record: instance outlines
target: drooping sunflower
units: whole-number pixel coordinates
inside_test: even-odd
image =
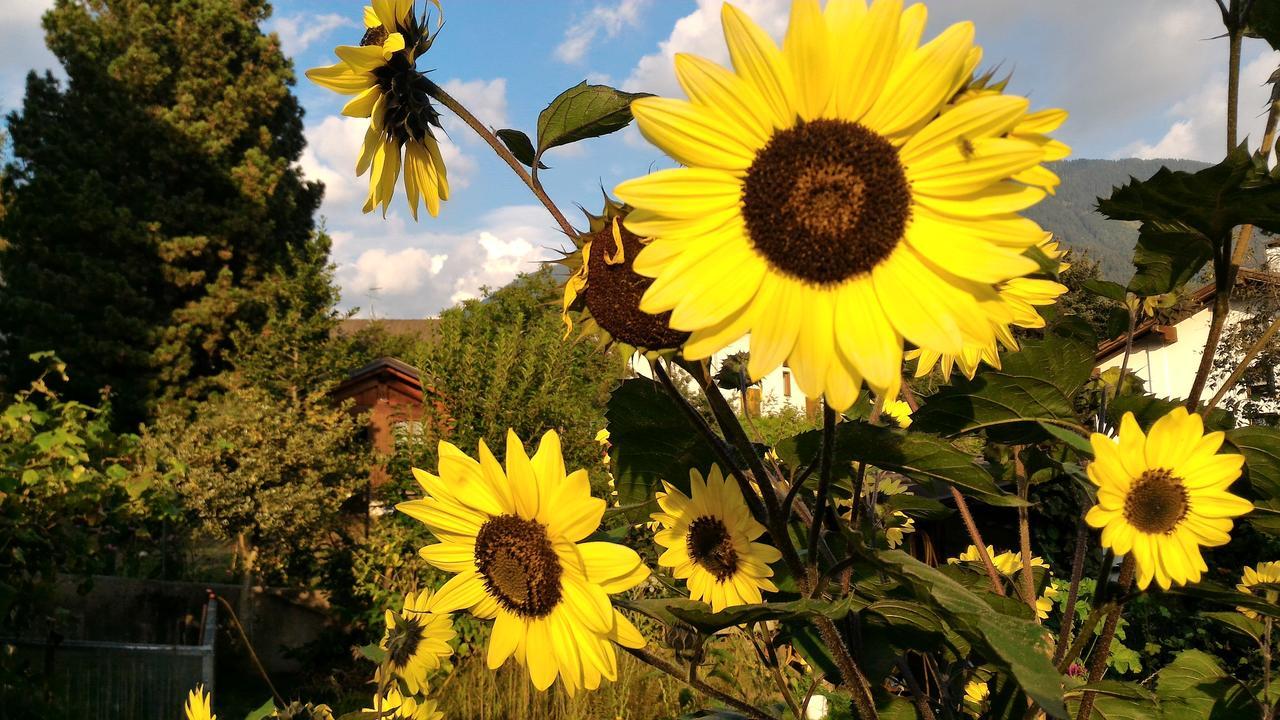
[[[717,464],[712,466],[706,478],[696,469],[690,469],[690,496],[686,495],[674,486],[664,481],[665,492],[658,492],[656,496],[661,511],[650,516],[660,526],[655,535],[655,543],[667,549],[658,559],[659,565],[672,568],[674,578],[686,580],[691,598],[710,604],[714,613],[731,606],[762,602],[762,591],[777,592],[777,587],[768,579],[774,574],[770,564],[780,559],[781,553],[775,548],[757,541],[766,528],[752,517],[735,480],[723,475]]]
[[[448,643],[456,636],[449,614],[436,611],[434,598],[429,590],[406,593],[402,610],[395,612],[389,609],[385,611],[385,630],[380,646],[387,654],[386,668],[393,676],[402,680],[411,694],[425,691],[429,672],[439,667],[441,662],[453,653]]]
[[[1280,562],[1273,561],[1260,563],[1255,567],[1245,567],[1241,577],[1241,581],[1236,587],[1238,591],[1252,595],[1254,585],[1280,583]],[[1280,592],[1273,590],[1265,590],[1263,596],[1270,602],[1276,602],[1280,597]],[[1257,620],[1260,616],[1255,611],[1244,608],[1238,606],[1237,610],[1251,619]]]
[[[203,684],[198,684],[189,694],[184,708],[186,720],[217,720],[217,716],[212,713],[210,694],[205,692]]]
[[[385,218],[403,162],[405,191],[415,221],[421,199],[432,216],[438,215],[441,200],[448,200],[449,190],[444,162],[431,126],[440,127],[439,112],[433,107],[427,94],[433,83],[416,68],[416,59],[428,50],[434,39],[425,16],[417,19],[413,0],[375,0],[363,10],[366,30],[359,46],[338,46],[335,51],[341,61],[333,65],[307,70],[307,77],[321,86],[342,94],[356,96],[343,108],[343,115],[371,119],[356,167],[358,177],[371,170],[370,189],[363,211],[367,213],[380,205]]]
[[[598,687],[602,678],[616,680],[617,664],[613,642],[637,649],[645,644],[644,636],[610,604],[609,594],[626,591],[643,581],[650,572],[634,550],[610,542],[581,542],[597,529],[605,509],[605,501],[592,497],[585,469],[566,474],[558,434],[546,432],[531,460],[514,432],[507,432],[505,470],[482,441],[477,462],[446,441],[439,445],[439,476],[415,468],[413,472],[424,493],[424,498],[399,504],[397,509],[424,523],[440,542],[422,548],[419,554],[431,564],[455,575],[437,592],[432,605],[438,613],[468,608],[475,617],[495,620],[487,651],[488,667],[498,669],[512,656],[526,668],[535,687],[544,691],[559,677],[568,693]]]
[[[558,261],[572,272],[563,287],[562,316],[566,326],[566,335],[571,332],[577,318],[582,336],[596,336],[602,345],[615,344],[622,346],[624,358],[632,354],[626,350],[638,351],[650,356],[677,349],[689,337],[689,333],[672,330],[668,324],[670,313],[650,314],[639,309],[641,298],[654,280],[637,273],[634,268],[636,258],[648,241],[627,229],[620,221],[626,218],[631,209],[606,197],[601,215],[587,214],[588,230],[573,239],[576,249]]]
[[[1096,458],[1086,467],[1089,478],[1098,488],[1098,502],[1085,516],[1091,527],[1102,529],[1101,542],[1119,555],[1132,554],[1136,564],[1138,587],[1145,589],[1153,579],[1163,588],[1198,581],[1207,567],[1200,553],[1200,546],[1215,547],[1228,543],[1234,518],[1252,511],[1252,503],[1229,492],[1230,485],[1239,477],[1245,458],[1235,453],[1217,454],[1226,436],[1221,432],[1204,433],[1202,418],[1179,407],[1157,420],[1145,435],[1131,412],[1124,414],[1116,441],[1097,432],[1090,439]]]
[[[374,697],[374,707],[364,708],[365,712],[385,713],[379,717],[385,720],[441,720],[445,716],[437,708],[437,703],[432,699],[403,696],[396,685],[392,684],[381,698]]]
[[[734,71],[690,55],[676,55],[676,74],[690,100],[644,97],[631,105],[643,135],[684,166],[624,182],[614,192],[636,209],[625,221],[630,231],[653,239],[636,258],[636,272],[656,279],[640,303],[647,313],[671,312],[670,327],[692,333],[683,353],[692,360],[706,357],[750,333],[749,375],[755,381],[786,361],[804,394],[824,394],[833,408],[848,409],[864,380],[877,394],[891,396],[899,383],[905,342],[938,353],[959,354],[966,345],[991,346],[997,341],[993,324],[1009,314],[999,299],[1000,284],[1036,271],[1038,265],[1023,253],[1047,236],[1037,224],[1016,214],[1042,199],[1049,179],[1037,171],[1051,144],[1027,128],[1028,100],[995,92],[963,94],[981,55],[970,23],[956,24],[921,46],[926,10],[921,4],[903,11],[900,0],[831,0],[823,12],[816,0],[795,0],[782,49],[744,14],[727,3],[721,15]]]

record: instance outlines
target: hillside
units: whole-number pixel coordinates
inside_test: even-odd
[[[1025,213],[1054,234],[1073,250],[1086,252],[1099,263],[1104,277],[1121,282],[1127,281],[1133,274],[1131,258],[1138,234],[1136,224],[1109,220],[1095,211],[1097,197],[1109,195],[1114,187],[1128,182],[1131,176],[1146,180],[1165,164],[1174,170],[1195,171],[1208,166],[1201,162],[1185,160],[1149,160],[1133,159],[1111,160],[1080,159],[1055,163],[1051,166],[1063,180],[1056,195],[1048,198]],[[1259,257],[1256,247],[1254,257]]]

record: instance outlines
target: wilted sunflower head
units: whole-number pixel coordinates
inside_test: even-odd
[[[576,249],[558,262],[573,271],[564,286],[563,313],[567,334],[572,331],[575,317],[579,323],[582,335],[596,335],[605,344],[613,343],[629,347],[646,354],[658,354],[679,348],[688,337],[688,333],[672,330],[669,326],[670,312],[650,314],[639,309],[640,299],[654,280],[636,273],[635,260],[648,241],[626,229],[622,223],[630,212],[630,208],[605,196],[603,211],[598,216],[585,211],[589,223],[587,231],[574,238]]]
[[[433,83],[416,66],[416,60],[428,51],[434,40],[428,11],[419,19],[414,0],[376,0],[364,9],[364,30],[358,46],[338,46],[335,51],[341,62],[326,67],[314,68],[305,73],[311,80],[338,93],[355,96],[342,110],[346,116],[371,118],[356,169],[359,176],[372,169],[369,194],[364,209],[365,213],[381,205],[385,216],[403,161],[406,192],[415,220],[420,196],[433,216],[438,214],[440,201],[448,199],[448,187],[443,160],[432,127],[440,128],[440,114],[430,101]],[[439,9],[438,0],[429,1]]]
[[[276,720],[334,720],[333,712],[329,706],[322,704],[303,703],[299,701],[293,701],[284,708],[278,709],[272,717]]]

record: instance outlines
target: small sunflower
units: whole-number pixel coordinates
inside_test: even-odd
[[[1264,584],[1280,583],[1280,562],[1273,561],[1260,563],[1255,567],[1245,567],[1242,574],[1240,583],[1236,586],[1237,590],[1243,593],[1253,595],[1252,586]],[[1268,601],[1273,603],[1280,599],[1280,593],[1275,590],[1265,590],[1263,596]],[[1259,616],[1257,612],[1244,608],[1236,609],[1250,619],[1258,620]]]
[[[901,546],[907,535],[915,532],[914,520],[901,511],[893,511],[889,519],[890,524],[885,528],[885,534],[887,545],[891,549]]]
[[[987,545],[986,550],[996,570],[1007,577],[1011,577],[1022,568],[1021,554],[1012,551],[998,552],[992,545]],[[969,545],[963,553],[956,557],[948,559],[948,564],[958,564],[964,562],[980,562],[981,558],[975,545]],[[1050,568],[1041,557],[1033,556],[1031,562],[1032,568]]]
[[[374,698],[374,707],[364,708],[364,712],[384,713],[379,716],[383,720],[442,720],[444,716],[442,712],[438,711],[436,702],[432,699],[424,698],[404,697],[394,683],[383,696]]]
[[[618,666],[612,642],[636,649],[646,644],[642,634],[610,604],[609,594],[630,590],[650,574],[635,550],[609,542],[581,542],[598,528],[606,503],[592,496],[586,470],[566,473],[558,434],[548,430],[531,459],[515,433],[508,430],[504,468],[481,440],[478,462],[447,442],[439,444],[439,477],[415,468],[413,472],[425,495],[422,499],[398,504],[397,509],[424,523],[440,542],[420,549],[421,556],[435,567],[456,574],[436,594],[433,603],[436,613],[468,608],[475,617],[495,620],[487,651],[488,667],[496,670],[512,656],[527,669],[535,687],[544,691],[559,677],[568,693],[599,687],[602,678],[616,680]]]
[[[1042,595],[1036,600],[1036,614],[1038,619],[1043,620],[1047,619],[1054,606],[1056,599],[1060,596],[1061,592],[1054,585],[1051,579],[1045,586]]]
[[[965,700],[979,706],[988,698],[990,693],[988,684],[979,680],[967,682],[965,689]]]
[[[184,708],[186,720],[217,720],[217,716],[212,713],[210,694],[206,693],[202,684],[198,684],[189,694]]]
[[[1029,115],[1027,100],[988,88],[968,93],[982,51],[973,44],[974,25],[960,22],[920,46],[927,8],[918,4],[903,11],[899,0],[877,0],[868,8],[856,0],[831,0],[824,13],[816,0],[795,0],[782,49],[742,12],[726,3],[721,14],[733,72],[698,57],[676,55],[676,75],[691,101],[652,97],[635,100],[631,107],[641,133],[684,167],[664,170],[619,184],[615,194],[637,209],[625,221],[630,231],[653,239],[636,258],[636,272],[655,279],[640,303],[650,313],[671,312],[670,327],[693,333],[683,349],[689,359],[703,358],[750,334],[750,379],[757,380],[786,361],[806,396],[822,395],[839,411],[852,405],[864,380],[877,394],[890,396],[899,384],[905,343],[940,354],[959,355],[966,346],[992,347],[1008,312],[999,299],[1000,284],[1036,271],[1039,265],[1023,253],[1047,236],[1036,223],[1017,214],[1042,199],[1055,180],[1038,169],[1056,147],[1039,132],[1066,116],[1060,111]]]
[[[906,428],[910,426],[912,422],[912,412],[909,404],[901,400],[892,400],[884,403],[882,413],[887,416],[900,428]]]
[[[589,230],[574,239],[576,250],[557,261],[573,272],[564,285],[562,314],[566,327],[566,335],[572,331],[574,318],[580,322],[582,336],[596,336],[604,344],[615,343],[646,354],[675,350],[688,338],[688,333],[675,331],[668,327],[670,313],[650,314],[639,309],[641,297],[654,281],[637,273],[634,268],[636,258],[648,241],[627,229],[622,222],[631,209],[606,197],[604,209],[600,215],[587,214]]]
[[[1088,477],[1098,488],[1098,502],[1085,517],[1091,526],[1102,530],[1101,543],[1119,555],[1132,554],[1136,563],[1138,587],[1145,589],[1154,578],[1162,588],[1198,581],[1207,567],[1200,554],[1200,546],[1215,547],[1228,543],[1234,518],[1252,511],[1252,503],[1229,492],[1230,485],[1239,477],[1245,458],[1235,453],[1217,454],[1226,436],[1221,432],[1205,433],[1201,417],[1178,407],[1158,420],[1145,435],[1131,412],[1123,416],[1117,441],[1095,432],[1090,439],[1096,458],[1087,466]]]
[[[386,630],[379,646],[387,653],[386,667],[393,676],[401,679],[411,694],[426,690],[428,673],[440,666],[441,661],[453,653],[448,643],[455,635],[450,616],[435,611],[433,596],[429,590],[405,594],[403,607],[399,612],[385,611]]]
[[[717,464],[712,466],[706,479],[695,469],[690,470],[691,496],[687,496],[669,483],[663,482],[665,492],[656,493],[661,511],[650,515],[660,526],[654,540],[666,550],[658,560],[659,565],[672,568],[674,577],[686,580],[692,598],[710,604],[714,613],[731,606],[762,602],[761,591],[777,592],[777,588],[768,578],[774,574],[769,565],[782,557],[776,548],[756,541],[766,529],[751,516],[736,482],[730,477],[725,477]]]
[[[448,200],[449,191],[446,170],[432,126],[440,127],[439,113],[431,104],[428,93],[433,83],[416,69],[415,59],[427,51],[434,40],[425,17],[420,21],[414,11],[414,0],[376,0],[364,10],[365,33],[359,46],[338,46],[335,51],[341,61],[333,65],[307,70],[308,79],[340,94],[356,96],[342,109],[345,116],[371,118],[356,169],[358,177],[371,170],[369,192],[363,211],[367,213],[380,205],[385,216],[403,163],[405,192],[415,221],[421,199],[432,216],[438,215],[441,200]]]

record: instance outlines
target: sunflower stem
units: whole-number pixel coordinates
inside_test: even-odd
[[[542,188],[541,184],[536,182],[525,168],[506,147],[504,143],[457,100],[451,96],[442,88],[433,82],[429,82],[428,94],[459,117],[474,132],[489,145],[498,156],[503,159],[551,214],[564,233],[569,237],[577,236],[577,232]]]
[[[1115,635],[1123,608],[1125,598],[1121,596],[1113,603],[1104,623],[1102,632],[1090,659],[1090,669],[1088,680],[1091,684],[1100,681],[1105,673],[1112,643]],[[1135,569],[1134,555],[1129,552],[1122,564],[1117,582],[1117,596],[1127,592],[1134,579]],[[1086,720],[1090,718],[1096,696],[1096,692],[1087,692],[1083,695],[1076,720]]]
[[[758,496],[747,481],[746,474],[739,464],[731,456],[730,449],[723,438],[714,431],[699,412],[690,403],[675,385],[669,374],[660,362],[654,362],[652,367],[660,382],[681,408],[692,423],[710,444],[716,457],[734,477],[753,515],[760,518],[766,518],[765,510]]]
[[[687,684],[707,696],[717,700],[755,720],[779,720],[748,703],[716,688],[700,680],[690,678],[675,666],[659,657],[642,649],[631,648],[620,646],[624,650],[639,660]]]
[[[255,668],[270,690],[279,707],[283,708],[288,704],[277,690],[261,662],[254,648],[240,622],[236,613],[227,600],[220,595],[210,593],[226,610],[246,649]]]
[[[1068,596],[1064,608],[1060,633],[1053,659],[1055,666],[1061,662],[1069,646],[1079,592],[1079,588],[1083,575],[1083,568],[1087,549],[1088,531],[1082,515],[1078,520]]]
[[[897,666],[902,675],[911,694],[911,699],[916,708],[920,720],[936,720],[936,716],[928,702],[928,698],[910,667],[905,655],[897,659]]]
[[[831,651],[842,676],[843,684],[850,689],[853,707],[860,720],[876,720],[879,716],[875,709],[869,680],[856,663],[833,621],[825,616],[819,615],[812,620],[827,647]]]
[[[1025,504],[1018,507],[1019,539],[1021,559],[1020,578],[1022,584],[1021,593],[1032,611],[1035,622],[1040,623],[1037,611],[1037,601],[1032,560],[1029,520],[1029,508]],[[1017,473],[1017,485],[1018,497],[1025,502],[1028,500],[1030,482],[1025,473],[1025,467],[1015,448],[1015,466]]]
[[[1005,596],[1005,592],[999,575],[990,556],[964,496],[953,486],[949,486],[950,491],[960,513],[965,526],[985,569],[992,586],[993,592],[999,596]]]
[[[814,585],[816,589],[818,545],[826,513],[832,470],[832,466],[835,444],[836,413],[823,398],[823,415],[824,419],[818,488],[816,496],[813,522],[810,528],[807,549],[808,572],[813,576]]]

